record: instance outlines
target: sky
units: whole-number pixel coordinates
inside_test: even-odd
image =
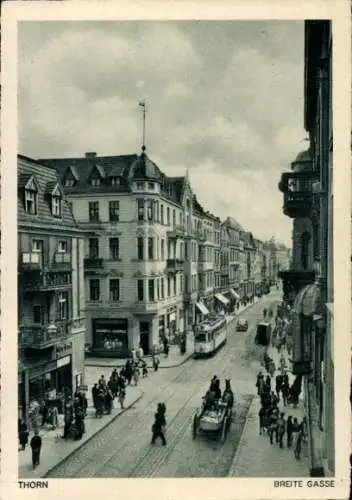
[[[271,237],[291,247],[292,221],[282,213],[283,195],[277,188],[281,173],[290,169],[296,155],[309,146],[303,125],[304,57],[304,21],[150,21],[44,22],[19,22],[18,49],[18,73],[19,153],[34,158],[78,157],[91,150],[102,156],[140,153],[142,142],[142,116],[138,101],[146,99],[146,152],[165,174],[172,176],[188,174],[193,189],[203,207],[222,219],[232,216],[257,238],[266,240]]]

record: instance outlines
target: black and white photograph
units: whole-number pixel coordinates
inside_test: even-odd
[[[302,14],[296,18],[216,19],[149,18],[103,19],[22,19],[17,22],[17,144],[12,166],[17,228],[17,248],[11,249],[17,272],[16,305],[12,312],[17,322],[17,343],[12,392],[16,396],[12,426],[17,415],[16,439],[11,445],[17,457],[18,488],[50,488],[51,479],[232,478],[267,478],[283,499],[303,492],[285,489],[291,478],[298,478],[314,498],[333,494],[337,475],[336,391],[348,387],[336,374],[336,350],[351,353],[348,317],[346,332],[336,331],[336,293],[350,303],[350,249],[345,250],[348,285],[336,292],[336,197],[350,219],[350,201],[334,194],[335,185],[348,182],[348,166],[335,161],[334,117],[335,33],[332,16],[311,18]]]

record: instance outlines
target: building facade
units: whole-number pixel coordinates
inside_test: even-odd
[[[293,219],[293,249],[291,270],[279,273],[283,280],[285,299],[293,305],[293,370],[302,380],[305,391],[306,409],[308,420],[310,471],[312,476],[334,475],[334,364],[333,341],[333,290],[332,217],[333,209],[332,186],[332,96],[332,40],[331,23],[327,21],[305,21],[305,128],[309,134],[310,150],[300,153],[292,164],[292,171],[282,175],[280,187],[284,194],[284,213]]]
[[[55,170],[46,167],[29,158],[18,156],[18,313],[19,333],[18,342],[19,358],[18,371],[19,417],[30,423],[31,408],[37,404],[43,404],[50,400],[60,406],[66,394],[70,393],[84,382],[84,352],[86,331],[84,314],[85,304],[84,276],[83,272],[84,236],[77,226],[65,197]]]

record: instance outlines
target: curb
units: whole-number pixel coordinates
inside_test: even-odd
[[[121,415],[127,411],[145,395],[143,391],[139,396],[127,406],[118,413],[110,420],[107,422],[95,432],[90,435],[85,441],[81,442],[79,446],[70,452],[68,455],[53,466],[40,477],[46,478],[53,470],[71,457],[75,453],[82,448],[94,437],[117,419]]]
[[[249,417],[254,406],[255,405],[257,396],[254,396],[249,408],[248,411],[246,420],[238,446],[230,468],[227,476],[230,477],[235,477],[234,475],[234,471],[239,459],[240,453],[241,452],[244,445],[244,438],[247,428],[249,425]]]

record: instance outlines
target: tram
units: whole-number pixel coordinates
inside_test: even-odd
[[[211,316],[195,326],[194,337],[194,358],[209,356],[213,355],[227,340],[227,320],[223,317],[215,316]]]

